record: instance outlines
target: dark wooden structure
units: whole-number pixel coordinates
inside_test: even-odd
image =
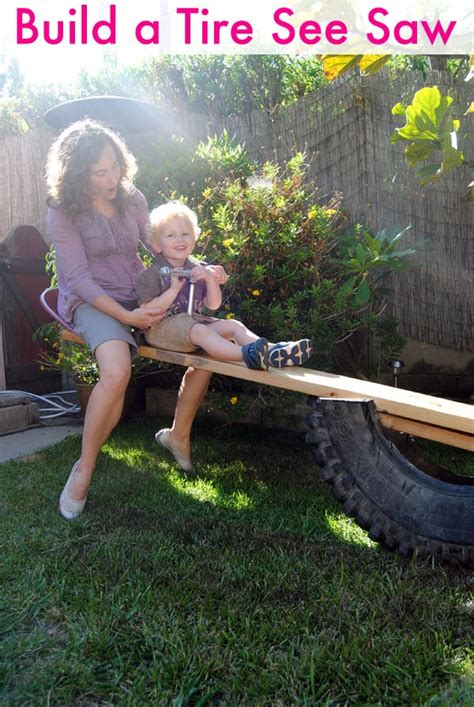
[[[27,389],[36,388],[37,382],[51,377],[41,371],[38,362],[41,345],[33,341],[33,333],[40,325],[49,321],[49,317],[41,306],[39,300],[40,293],[48,286],[50,277],[45,273],[44,258],[48,248],[38,230],[34,226],[22,225],[12,230],[4,242],[0,246],[0,389],[10,388]]]

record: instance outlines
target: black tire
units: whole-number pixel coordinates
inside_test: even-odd
[[[474,485],[447,483],[431,477],[410,463],[384,435],[372,401],[309,398],[313,410],[308,417],[309,430],[307,440],[313,447],[316,460],[321,469],[321,478],[331,486],[333,494],[342,504],[343,511],[354,519],[376,541],[406,557],[416,554],[420,558],[432,556],[454,565],[474,566]]]

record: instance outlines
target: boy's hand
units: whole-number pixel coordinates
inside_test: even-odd
[[[171,275],[171,280],[170,289],[174,292],[178,293],[182,288],[186,281],[186,279]]]
[[[198,265],[191,270],[191,276],[194,281],[209,281],[214,278],[213,274],[204,266]]]
[[[219,265],[209,265],[205,267],[208,271],[212,273],[215,279],[219,285],[225,285],[229,277],[223,267]]]

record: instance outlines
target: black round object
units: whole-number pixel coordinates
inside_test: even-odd
[[[93,96],[70,101],[54,106],[45,113],[44,119],[52,128],[63,129],[75,121],[87,118],[95,119],[122,133],[136,133],[149,131],[156,128],[159,118],[157,107],[145,101],[117,96]]]
[[[463,485],[461,476],[457,483],[449,483],[430,476],[409,462],[392,443],[385,438],[372,401],[313,399],[309,400],[313,410],[307,419],[311,429],[306,438],[312,446],[322,479],[330,485],[334,495],[342,504],[342,511],[354,518],[358,525],[367,530],[370,538],[405,556],[435,557],[449,564],[474,566],[474,487],[468,478]]]

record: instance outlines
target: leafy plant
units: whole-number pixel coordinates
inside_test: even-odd
[[[40,340],[44,341],[44,348],[39,359],[40,367],[44,370],[70,375],[75,382],[95,385],[99,379],[99,369],[95,358],[87,345],[81,345],[61,340],[61,326],[56,322],[43,325],[37,329],[34,335],[35,340]],[[161,369],[160,364],[151,360],[135,357],[132,361],[132,380],[136,380],[147,375],[152,374]]]
[[[224,55],[204,56],[164,55],[147,62],[143,83],[149,96],[153,95],[155,101],[164,99],[178,110],[220,117],[249,113],[253,110],[261,110],[271,113],[281,106],[288,105],[307,93],[326,83],[321,62],[317,57],[293,57],[282,55],[264,55],[232,56]]]
[[[172,140],[160,140],[140,151],[138,157],[140,168],[136,182],[137,186],[146,196],[150,207],[170,198],[178,198],[199,201],[202,193],[212,188],[215,183],[229,177],[249,176],[255,168],[241,144],[224,130],[222,134],[209,137],[207,141],[199,143],[198,147],[191,148],[183,139],[173,136]]]
[[[363,75],[369,75],[378,71],[391,59],[390,55],[323,55],[322,58],[324,73],[328,80],[332,80],[357,67],[358,67]]]
[[[196,150],[196,157],[204,163],[215,172],[215,176],[226,177],[238,176],[242,177],[246,177],[250,175],[252,171],[252,163],[245,151],[244,146],[238,142],[236,137],[230,138],[225,129],[221,134],[208,137],[207,142],[200,142]]]
[[[302,153],[290,159],[283,170],[271,162],[254,168],[250,176],[232,174],[204,191],[200,201],[195,203],[203,232],[202,249],[208,261],[222,263],[231,277],[225,291],[224,311],[219,316],[242,319],[251,328],[272,341],[303,336],[311,337],[316,345],[319,368],[333,366],[338,345],[349,339],[357,332],[375,331],[374,323],[383,318],[387,291],[383,286],[384,278],[389,272],[405,267],[414,249],[399,249],[399,243],[406,229],[384,230],[374,235],[361,226],[349,227],[338,200],[321,205],[306,181],[308,166]]]
[[[42,369],[71,375],[75,382],[80,383],[95,384],[99,378],[99,370],[95,359],[88,347],[61,340],[61,327],[56,321],[39,327],[35,333],[34,339],[44,341],[44,348],[40,356],[39,362]]]
[[[410,166],[415,167],[420,163],[424,162],[441,153],[441,158],[422,167],[416,172],[422,186],[428,181],[434,181],[452,169],[464,163],[464,155],[458,148],[457,134],[460,126],[460,121],[452,117],[450,108],[453,102],[453,98],[449,96],[442,96],[437,86],[422,88],[415,94],[412,105],[406,106],[399,102],[392,108],[392,114],[406,118],[405,126],[396,129],[391,138],[392,143],[403,141],[410,143],[405,147],[405,156]]]

